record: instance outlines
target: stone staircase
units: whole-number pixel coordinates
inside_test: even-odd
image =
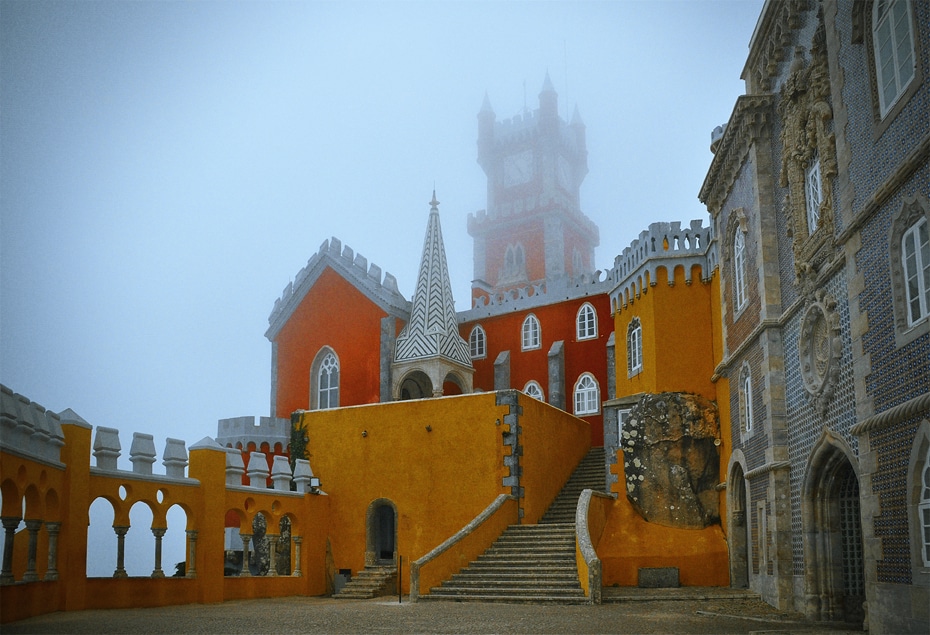
[[[397,569],[393,566],[375,566],[367,565],[337,593],[332,596],[339,599],[367,599],[396,593],[396,579]]]
[[[575,557],[575,509],[579,495],[584,488],[603,490],[605,486],[603,448],[596,448],[581,462],[538,525],[512,525],[475,561],[438,587],[433,588],[420,600],[437,600],[530,603],[583,604],[588,602],[580,585]]]

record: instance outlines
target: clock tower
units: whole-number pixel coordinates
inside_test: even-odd
[[[569,124],[558,116],[558,98],[547,72],[539,97],[539,109],[498,122],[486,95],[478,116],[478,162],[487,176],[487,209],[468,216],[468,231],[474,241],[474,262],[473,299],[566,277],[574,277],[594,271],[594,249],[599,243],[598,228],[580,210],[580,186],[588,171],[584,125],[576,108]]]

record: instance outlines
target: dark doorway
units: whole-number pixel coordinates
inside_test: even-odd
[[[376,521],[377,525],[376,552],[379,561],[388,561],[393,562],[395,547],[395,537],[394,533],[395,521],[395,516],[393,508],[388,505],[383,505],[377,508]]]

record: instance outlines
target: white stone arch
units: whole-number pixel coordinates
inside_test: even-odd
[[[335,359],[337,375],[337,384],[335,404],[330,403],[329,408],[340,406],[342,370],[342,365],[338,355],[334,349],[328,345],[324,345],[317,353],[312,363],[310,373],[310,397],[309,404],[311,410],[315,410],[320,409],[320,373],[323,367],[330,355]]]
[[[727,536],[729,556],[730,582],[732,588],[749,588],[749,570],[751,561],[750,546],[752,542],[750,532],[751,523],[748,522],[750,506],[748,482],[744,476],[748,471],[748,464],[741,449],[736,449],[732,452],[727,469],[727,492],[726,496],[727,512]]]

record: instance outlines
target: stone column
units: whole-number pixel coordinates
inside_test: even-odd
[[[269,540],[269,567],[267,575],[269,577],[276,577],[277,575],[276,569],[277,555],[277,546],[279,538],[279,535],[266,533],[266,536]]]
[[[58,538],[61,522],[46,522],[45,525],[49,536],[48,551],[48,561],[47,570],[44,579],[46,581],[53,581],[58,580],[57,560]]]
[[[13,576],[12,567],[13,548],[15,535],[15,531],[21,521],[21,517],[10,517],[0,517],[0,521],[4,529],[4,545],[2,565],[2,570],[0,570],[0,584],[11,584],[15,581]]]
[[[124,567],[125,539],[126,534],[130,528],[129,526],[112,526],[117,536],[118,540],[117,549],[117,567],[113,576],[115,578],[127,578],[128,575]]]
[[[240,577],[250,577],[251,575],[249,568],[249,545],[253,534],[245,534],[239,533],[243,543],[242,562],[242,566],[240,574]]]
[[[162,539],[166,532],[167,528],[152,528],[151,530],[155,538],[155,566],[151,576],[153,578],[164,578],[165,575],[162,569]]]
[[[27,555],[27,566],[23,578],[23,582],[29,582],[38,581],[38,576],[36,572],[36,562],[37,542],[38,532],[43,524],[41,520],[34,519],[25,520],[26,527],[29,534],[28,550]]]
[[[189,565],[186,571],[186,578],[196,578],[196,547],[198,532],[197,530],[185,530],[188,537],[188,551],[189,555],[188,560]]]
[[[295,567],[293,573],[292,572],[293,577],[302,577],[302,573],[300,568],[301,556],[301,550],[302,536],[293,536],[292,538],[295,545]]]

